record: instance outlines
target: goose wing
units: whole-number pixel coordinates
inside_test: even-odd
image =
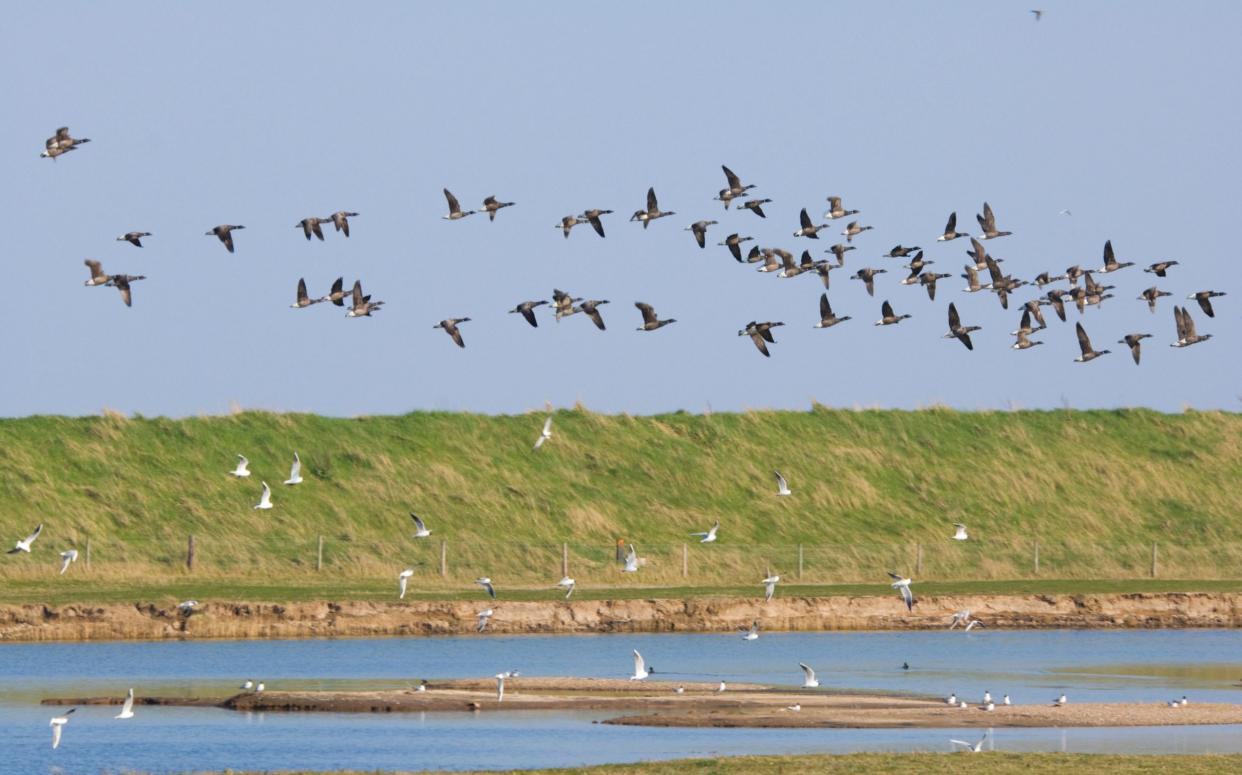
[[[949,215],[944,232],[946,235],[955,233],[956,223],[956,212],[954,211]]]
[[[647,213],[655,213],[659,211],[657,198],[653,187],[650,187],[647,193]]]
[[[882,314],[883,318],[890,318],[895,317],[893,309],[889,301],[885,300],[882,304]]]
[[[952,331],[960,328],[960,319],[958,311],[956,309],[955,304],[951,302],[948,308],[948,322],[950,330]]]
[[[766,345],[764,338],[760,333],[757,332],[750,335],[751,339],[760,352],[766,357],[770,357],[770,353]]]
[[[730,190],[736,190],[741,188],[741,182],[739,177],[725,165],[720,165],[726,177]]]
[[[1103,259],[1105,267],[1111,266],[1117,263],[1112,245],[1111,244],[1111,240],[1107,240],[1104,246],[1103,253]]]
[[[309,301],[309,298],[306,284],[304,278],[300,278],[297,287],[297,300],[300,304]]]
[[[641,313],[645,324],[654,324],[657,320],[657,315],[654,309],[651,305],[641,302],[635,302],[635,306]]]
[[[1076,332],[1078,341],[1082,354],[1085,355],[1093,351],[1087,333],[1079,321],[1076,325]]]
[[[457,199],[447,188],[443,189],[443,193],[447,201],[450,213],[460,213],[461,209]]]
[[[812,221],[805,207],[800,211],[800,223],[803,229],[808,229],[813,227]]]
[[[826,293],[822,293],[820,299],[819,306],[821,317],[821,319],[830,319],[832,316],[832,311],[829,300]]]

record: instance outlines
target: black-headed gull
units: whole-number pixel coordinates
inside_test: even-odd
[[[630,676],[630,680],[643,680],[656,671],[646,667],[644,659],[637,650],[633,650],[634,666],[634,673]]]
[[[284,485],[296,485],[302,483],[303,479],[300,472],[301,468],[300,458],[297,452],[295,451],[289,479],[283,482]]]
[[[7,554],[15,554],[21,552],[30,553],[32,544],[39,536],[44,528],[41,522],[29,536],[16,542],[13,549],[8,550]]]
[[[556,585],[556,587],[566,590],[565,598],[568,599],[572,594],[575,588],[576,584],[574,579],[567,576],[564,576]]]
[[[959,523],[954,523],[955,532],[952,538],[958,541],[964,541],[969,540],[966,525]]]
[[[1054,706],[1058,707],[1063,706],[1068,704],[1067,696],[1063,693],[1053,702]]]
[[[804,663],[799,663],[799,666],[804,674],[803,688],[816,688],[819,686],[819,682],[816,677],[815,672],[811,667]]]
[[[117,719],[130,719],[134,717],[133,707],[134,703],[134,692],[131,687],[123,704],[121,712],[113,718]]]
[[[270,487],[266,482],[262,482],[262,491],[259,503],[254,506],[253,509],[260,510],[269,510],[273,508],[271,497],[271,491]]]
[[[426,538],[430,536],[431,532],[426,526],[423,520],[413,512],[410,512],[410,516],[414,523],[416,530],[413,536],[415,538]]]
[[[399,599],[403,599],[407,590],[408,581],[414,574],[414,569],[405,569],[398,575],[399,587]]]
[[[69,716],[76,711],[76,707],[68,710],[62,714],[51,718],[49,724],[52,729],[52,748],[55,749],[60,745],[62,734],[62,729],[69,721]]]
[[[709,531],[703,532],[695,532],[688,534],[692,536],[697,536],[701,538],[700,543],[706,543],[715,542],[717,539],[717,534],[720,524],[718,520]]]
[[[239,688],[244,691],[252,691],[254,687],[254,681],[249,679],[245,681],[241,684]]]
[[[540,434],[535,443],[533,449],[537,450],[541,448],[545,442],[552,437],[552,432],[551,430],[553,417],[549,416],[546,419]]]
[[[759,638],[758,629],[759,631],[759,624],[758,620],[754,620],[749,628],[742,628],[738,631],[742,633],[742,639],[746,641],[753,641]]]
[[[481,611],[476,614],[477,620],[476,631],[481,633],[485,630],[490,619],[494,614],[493,608],[488,608],[482,611]]]
[[[951,706],[956,706],[958,703],[958,699],[955,693],[953,693],[946,699],[946,703]]]
[[[1002,699],[1002,705],[1008,706],[1012,704],[1009,694],[1005,694]]]
[[[60,552],[61,563],[60,574],[63,575],[72,563],[78,559],[78,552],[75,548]]]
[[[494,599],[496,595],[494,588],[491,581],[490,577],[480,577],[473,582],[481,586],[486,590],[490,597]]]
[[[899,590],[901,594],[908,611],[912,611],[914,600],[910,586],[913,580],[901,576],[891,571],[887,573],[893,580],[891,587]]]
[[[763,580],[762,582],[765,588],[765,603],[768,602],[773,598],[777,584],[780,582],[780,576],[773,574],[769,571],[767,576]]]
[[[630,543],[628,552],[625,560],[625,564],[621,571],[625,572],[632,573],[638,572],[639,568],[639,559],[634,546]]]
[[[951,744],[957,746],[961,746],[964,751],[968,752],[977,753],[982,752],[983,747],[989,735],[986,733],[979,741],[974,743],[953,739],[950,740]]]
[[[778,496],[788,496],[792,494],[790,489],[789,489],[787,481],[779,471],[774,471],[774,473],[778,487]]]
[[[232,476],[241,478],[248,477],[252,474],[248,469],[249,461],[244,455],[237,454],[238,462],[234,471],[229,472]]]

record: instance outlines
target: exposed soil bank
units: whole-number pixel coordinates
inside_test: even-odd
[[[722,693],[709,683],[638,682],[612,679],[507,678],[503,700],[498,698],[493,679],[430,681],[425,691],[408,690],[351,692],[284,692],[244,693],[222,700],[163,698],[136,698],[137,704],[212,705],[232,710],[278,712],[383,712],[592,711],[634,713],[609,719],[602,723],[641,726],[688,727],[954,728],[967,727],[1062,727],[1242,724],[1242,705],[1195,703],[1178,708],[1149,703],[1073,704],[1055,708],[1052,704],[1000,706],[989,712],[977,706],[951,707],[941,701],[907,697],[837,693],[827,690],[803,690],[744,684],[731,685]],[[121,697],[109,698],[48,698],[45,705],[120,704]]]
[[[748,626],[756,618],[766,630],[854,630],[931,629],[945,627],[952,612],[967,608],[988,627],[1015,629],[1042,628],[1227,628],[1239,626],[1242,593],[1164,593],[980,596],[931,596],[921,599],[910,614],[896,595],[882,596],[779,597],[766,604],[759,598],[713,598],[595,601],[362,602],[260,603],[206,601],[189,620],[180,617],[174,604],[0,605],[0,641],[418,636],[474,633],[477,612],[489,606],[494,610],[487,631],[498,633],[725,632]]]

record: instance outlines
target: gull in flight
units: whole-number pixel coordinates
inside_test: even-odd
[[[972,619],[965,625],[965,631],[968,632],[976,626],[983,627],[985,626],[980,620],[976,619]]]
[[[483,577],[476,579],[474,583],[481,585],[486,590],[490,597],[494,599],[496,596],[495,590],[489,577]]]
[[[259,510],[268,510],[274,508],[271,499],[271,491],[269,486],[266,482],[262,482],[262,487],[263,487],[260,500],[253,508]]]
[[[301,470],[301,465],[298,453],[295,451],[289,479],[282,483],[286,485],[296,485],[302,483],[303,479],[300,472]]]
[[[974,743],[953,739],[949,741],[956,746],[961,746],[964,751],[975,753],[982,752],[983,747],[989,735],[986,733],[979,741]]]
[[[134,717],[133,707],[134,703],[134,692],[131,687],[123,704],[121,712],[113,718],[117,719],[130,719]]]
[[[630,676],[630,680],[643,680],[656,671],[646,667],[644,659],[638,651],[634,649],[633,653],[634,663],[634,674]]]
[[[408,581],[414,574],[414,569],[404,569],[399,575],[399,599],[403,599],[406,593]]]
[[[485,630],[490,618],[494,613],[493,608],[489,608],[477,613],[477,632],[482,632]]]
[[[413,537],[416,538],[426,538],[430,536],[431,530],[427,529],[423,520],[413,512],[410,512],[410,516],[415,524],[416,530]]]
[[[639,568],[639,559],[634,546],[630,543],[623,570],[623,572],[632,573],[638,572]]]
[[[497,682],[497,701],[502,703],[504,695],[504,682],[507,676],[503,673],[499,673],[494,676]]]
[[[774,595],[776,587],[780,580],[780,576],[772,574],[769,569],[767,576],[762,581],[765,587],[765,603],[770,601]]]
[[[816,677],[815,672],[811,667],[804,663],[799,663],[799,666],[804,674],[803,688],[816,688],[819,686],[819,682]]]
[[[32,533],[25,538],[17,541],[13,549],[8,550],[7,554],[15,554],[20,552],[31,553],[31,546],[41,533],[44,525],[41,522]]]
[[[575,580],[565,575],[556,585],[556,587],[566,590],[565,598],[568,599],[572,594],[576,585]]]
[[[78,551],[75,549],[70,549],[60,553],[61,563],[60,574],[63,575],[72,563],[78,559]]]
[[[187,600],[178,604],[177,608],[182,615],[187,617],[193,613],[195,609],[199,606],[199,602],[196,600]]]
[[[703,532],[693,532],[688,535],[701,537],[700,543],[709,543],[717,541],[717,534],[720,524],[718,520],[709,531]]]
[[[52,718],[49,723],[52,729],[52,748],[57,749],[61,741],[63,726],[69,722],[69,716],[76,711],[76,707],[70,709],[63,714]]]
[[[742,633],[742,639],[746,641],[753,641],[758,639],[759,622],[755,619],[749,628],[743,628],[738,631]]]
[[[546,418],[546,419],[539,436],[534,445],[533,449],[537,450],[540,449],[545,442],[552,437],[552,433],[551,429],[552,423],[552,417],[550,416]]]
[[[778,496],[788,496],[792,494],[789,488],[786,480],[779,471],[774,471],[774,473],[778,487]]]
[[[953,540],[962,541],[969,540],[966,525],[959,523],[954,523],[955,532],[953,536]]]
[[[251,475],[248,468],[249,464],[249,460],[244,455],[238,454],[238,462],[234,470],[230,472],[230,475],[240,478],[248,477]]]
[[[912,580],[901,576],[891,571],[887,573],[893,580],[891,587],[900,591],[904,602],[909,612],[912,611],[914,600],[910,587]]]

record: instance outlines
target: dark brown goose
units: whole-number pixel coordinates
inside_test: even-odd
[[[728,188],[721,190],[716,200],[723,202],[727,210],[729,202],[734,198],[741,196],[747,191],[756,187],[753,185],[743,185],[739,177],[725,165],[721,165],[722,170],[726,176]]]
[[[1134,262],[1118,262],[1115,256],[1113,248],[1111,244],[1111,240],[1107,240],[1103,250],[1103,260],[1104,264],[1098,271],[1102,273],[1107,273],[1119,270],[1134,265]]]
[[[948,322],[949,330],[942,338],[955,338],[959,341],[969,350],[973,351],[973,344],[970,337],[970,332],[981,330],[981,326],[965,326],[961,325],[959,314],[956,309],[955,304],[951,302],[948,308]]]
[[[921,251],[920,246],[913,246],[907,247],[899,244],[892,248],[889,252],[880,257],[887,258],[903,258],[908,256],[915,251]]]
[[[869,296],[874,296],[874,277],[879,274],[887,272],[883,269],[877,269],[864,267],[851,276],[851,279],[858,279],[863,281]]]
[[[761,266],[757,268],[758,272],[768,273],[780,270],[783,264],[783,256],[780,254],[788,254],[792,260],[792,255],[785,251],[780,249],[768,248],[762,248],[760,252],[764,261]]]
[[[326,297],[320,297],[315,299],[311,299],[308,294],[306,284],[304,278],[300,278],[297,287],[295,303],[289,306],[296,309],[308,307],[314,304],[323,302],[329,299]]]
[[[847,237],[847,242],[851,242],[854,237],[868,230],[871,230],[875,227],[869,226],[860,226],[857,221],[852,221],[847,225],[846,229],[841,232],[841,235]]]
[[[539,300],[535,301],[524,301],[508,312],[521,314],[532,327],[538,327],[538,323],[534,312],[535,308],[541,305],[550,304],[545,300]]]
[[[956,231],[956,213],[955,211],[950,214],[943,233],[937,239],[937,241],[951,241],[955,239],[969,235],[965,233]]]
[[[576,312],[583,312],[588,316],[599,330],[607,330],[598,307],[611,302],[604,300],[589,300],[583,301],[581,305],[573,310]]]
[[[1014,349],[1021,350],[1028,349],[1035,346],[1045,344],[1041,341],[1032,341],[1028,339],[1028,334],[1019,331],[1016,335],[1016,341],[1011,347]]]
[[[908,264],[904,265],[911,273],[901,281],[901,284],[906,285],[916,284],[920,282],[919,277],[925,267],[935,262],[929,261],[923,259],[923,251],[920,250]]]
[[[651,305],[641,302],[635,302],[635,306],[641,313],[643,320],[643,324],[636,330],[643,331],[653,331],[669,324],[675,323],[676,319],[659,320],[655,310]]]
[[[1109,350],[1096,351],[1093,349],[1088,336],[1080,321],[1076,325],[1076,333],[1081,352],[1080,356],[1074,359],[1075,362],[1083,363],[1088,362],[1109,353]]]
[[[661,211],[659,208],[657,198],[653,187],[647,191],[647,206],[646,210],[635,211],[630,220],[641,222],[645,230],[651,221],[664,217],[674,215],[675,211]]]
[[[575,225],[585,222],[578,217],[573,215],[568,215],[563,217],[559,223],[554,227],[562,230],[564,237],[568,239],[572,229]]]
[[[708,226],[717,224],[718,222],[714,220],[700,220],[685,228],[685,230],[692,231],[694,238],[701,249],[705,247],[706,234]]]
[[[820,297],[819,310],[820,308],[820,320],[813,328],[829,328],[852,318],[850,316],[838,317],[833,312],[826,293],[822,293]]]
[[[926,273],[919,276],[919,281],[926,289],[930,301],[935,301],[936,289],[938,280],[948,278],[952,275],[947,274],[933,273]]]
[[[963,289],[964,292],[973,293],[984,290],[984,286],[979,283],[978,272],[975,266],[968,264],[963,266],[964,272],[961,276],[968,281],[967,287]]]
[[[134,276],[123,274],[111,276],[107,285],[117,288],[126,307],[132,307],[132,296],[130,283],[146,279],[145,276]]]
[[[330,217],[336,231],[342,232],[347,239],[350,235],[350,224],[348,219],[352,217],[357,217],[360,213],[341,210],[333,213]]]
[[[821,279],[824,288],[829,290],[830,282],[830,271],[836,266],[825,260],[814,262],[814,269]]]
[[[1064,292],[1059,290],[1053,290],[1046,293],[1046,298],[1053,308],[1058,317],[1062,322],[1066,322],[1067,320],[1064,302]]]
[[[1194,293],[1187,296],[1187,300],[1196,300],[1200,307],[1208,317],[1214,317],[1214,310],[1212,305],[1210,299],[1227,295],[1226,293],[1209,290]]]
[[[833,220],[860,213],[858,209],[847,210],[842,205],[842,197],[838,196],[828,196],[829,208],[827,212],[823,216],[829,220]]]
[[[85,259],[84,264],[89,268],[91,275],[90,279],[85,281],[84,285],[89,286],[95,286],[106,285],[111,279],[109,275],[103,272],[101,261],[89,259]]]
[[[967,250],[967,255],[975,260],[975,267],[977,271],[982,272],[988,269],[988,261],[989,259],[998,264],[1004,261],[1004,259],[992,257],[988,253],[985,247],[975,237],[969,237],[973,249]]]
[[[490,195],[483,200],[483,211],[487,213],[490,221],[494,221],[497,213],[500,209],[513,206],[515,202],[500,202],[494,195]]]
[[[1132,355],[1133,360],[1136,365],[1140,365],[1141,351],[1141,341],[1146,338],[1150,338],[1151,334],[1141,333],[1126,334],[1123,339],[1118,341],[1119,344],[1124,344],[1128,346]]]
[[[998,231],[996,227],[995,216],[989,204],[985,201],[983,207],[983,213],[975,216],[983,232],[982,239],[992,239],[1010,235],[1013,232],[1005,231]]]
[[[441,217],[442,219],[451,220],[458,220],[476,213],[472,210],[468,211],[462,211],[458,200],[446,187],[443,192],[449,208],[449,212]]]
[[[843,245],[839,243],[834,245],[826,251],[833,254],[836,257],[837,267],[844,267],[844,254],[849,251],[857,249],[856,247],[851,245]]]
[[[148,232],[144,232],[132,231],[116,238],[116,241],[126,241],[138,247],[142,248],[141,238],[151,236],[153,235]]]
[[[612,210],[602,209],[590,209],[583,212],[580,217],[591,225],[592,227],[601,238],[605,237],[605,234],[601,219],[602,215],[614,213]]]
[[[343,277],[338,277],[331,286],[330,293],[324,298],[328,301],[339,307],[344,306],[344,300],[350,293],[343,289]]]
[[[555,319],[558,321],[562,318],[573,314],[581,310],[574,307],[574,303],[582,301],[582,299],[574,297],[558,289],[554,289],[553,298],[553,305],[555,309]]]
[[[436,324],[433,328],[441,328],[448,334],[459,348],[465,348],[464,341],[458,328],[459,324],[470,321],[470,317],[466,317],[458,319],[451,319],[443,320]]]
[[[760,217],[765,218],[767,217],[762,209],[762,205],[773,201],[766,198],[764,199],[754,199],[748,200],[740,204],[736,209],[748,209]]]
[[[244,229],[245,225],[218,225],[204,234],[207,236],[215,235],[231,254],[234,252],[234,243],[232,231]]]
[[[912,317],[908,314],[896,315],[889,301],[885,300],[882,304],[882,317],[873,325],[880,326],[894,325],[899,323],[903,320]]]
[[[758,263],[765,260],[765,255],[764,250],[757,245],[752,246],[746,257],[745,262],[749,264]]]
[[[371,296],[363,294],[362,288],[360,280],[356,280],[353,286],[351,294],[352,302],[351,307],[347,312],[346,317],[367,317],[371,316],[373,312],[380,310],[384,303],[383,301],[371,301]]]
[[[1179,265],[1178,261],[1173,260],[1171,261],[1163,261],[1152,264],[1142,271],[1149,273],[1153,273],[1158,277],[1166,277],[1167,270],[1173,266]]]
[[[759,323],[752,321],[743,329],[738,332],[738,336],[749,336],[759,351],[766,357],[771,357],[766,343],[776,343],[771,331],[772,328],[785,325],[783,322],[765,322]]]
[[[295,227],[303,230],[306,240],[310,240],[313,235],[321,241],[325,240],[320,224],[331,219],[329,218],[308,217],[301,220]]]
[[[90,138],[73,138],[70,134],[68,127],[62,127],[57,130],[55,135],[45,140],[45,149],[40,155],[45,158],[55,158],[69,151],[75,150],[78,145],[89,143]]]
[[[1059,281],[1067,279],[1065,275],[1055,276],[1051,276],[1049,272],[1045,271],[1036,276],[1033,281],[1035,285],[1042,289],[1046,285]]]
[[[1163,291],[1153,286],[1143,291],[1138,300],[1143,300],[1147,302],[1150,312],[1155,313],[1157,305],[1157,299],[1164,296],[1170,296],[1173,294]]]
[[[1017,330],[1011,332],[1011,335],[1016,336],[1022,335],[1027,336],[1041,329],[1032,328],[1032,315],[1029,307],[1024,306],[1023,312],[1020,319],[1020,324]]]
[[[1186,347],[1210,339],[1212,334],[1198,335],[1196,331],[1195,324],[1188,310],[1175,306],[1174,311],[1178,340],[1170,346],[1179,347]]]
[[[723,242],[717,243],[720,246],[726,246],[734,257],[739,263],[743,261],[741,250],[741,243],[748,241],[753,241],[753,237],[748,236],[742,237],[737,233],[732,233]]]
[[[1037,299],[1025,301],[1022,308],[1033,317],[1039,324],[1039,328],[1043,329],[1047,327],[1046,321],[1042,312],[1041,305],[1041,301]]]
[[[825,223],[816,225],[812,221],[808,213],[806,208],[802,208],[800,214],[800,228],[792,234],[795,237],[806,237],[814,239],[818,239],[818,232],[822,229],[828,228],[829,224]]]
[[[1079,280],[1085,273],[1078,264],[1066,268],[1066,278],[1071,284],[1076,286]]]
[[[793,263],[792,255],[785,251],[781,251],[783,263],[783,270],[778,274],[778,278],[787,278],[796,276],[800,274],[807,273],[816,272],[819,266],[827,265],[828,261],[814,261],[808,249],[804,250],[800,258],[800,263],[796,264]]]

